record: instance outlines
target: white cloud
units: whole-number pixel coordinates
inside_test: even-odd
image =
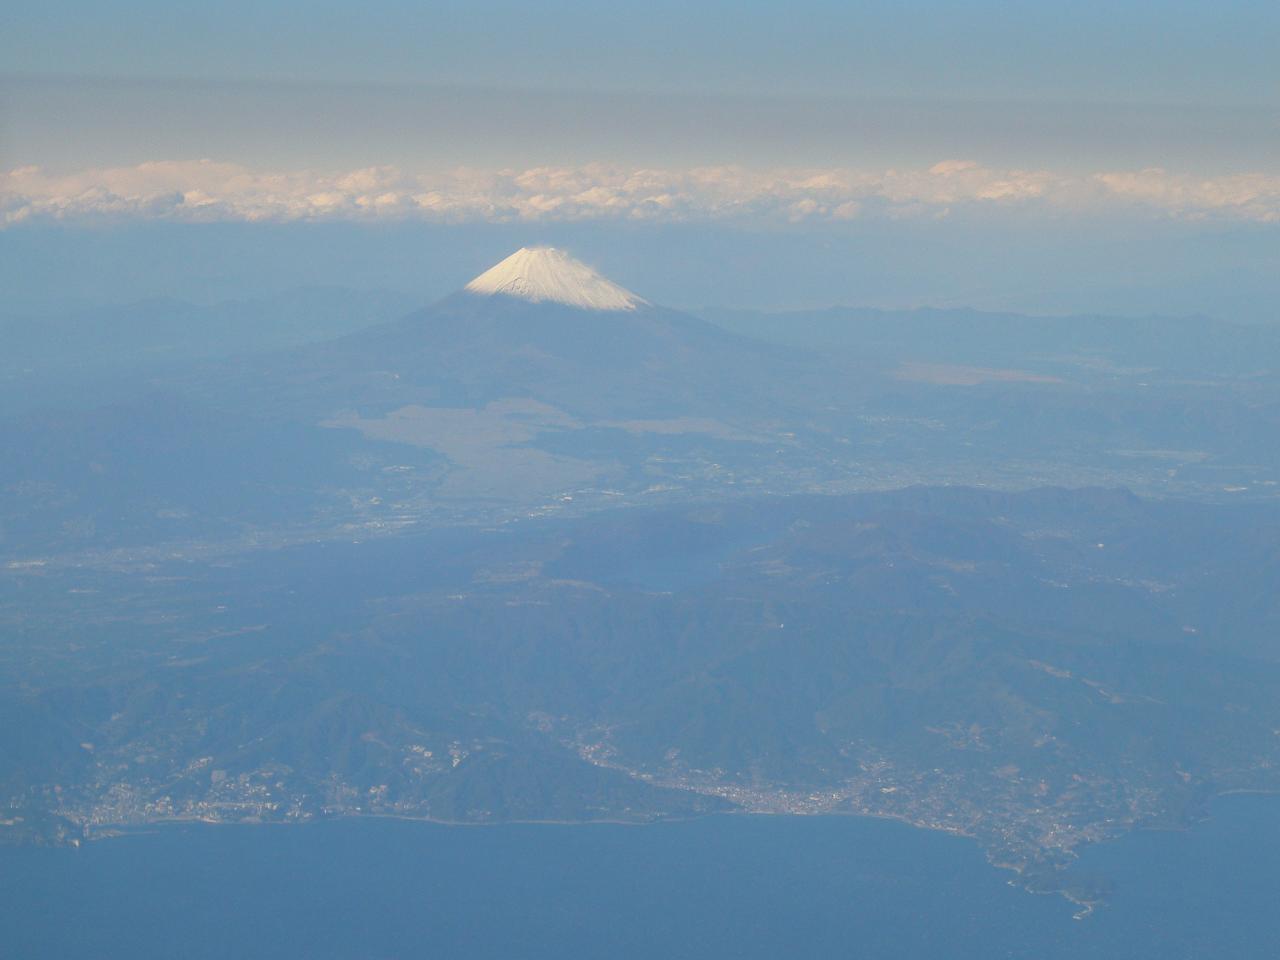
[[[1257,174],[1232,175],[1212,178],[1173,174],[1159,168],[1149,168],[1134,172],[1115,172],[1098,174],[1096,179],[1114,196],[1150,205],[1176,216],[1200,218],[1216,215],[1263,222],[1280,222],[1280,177]]]
[[[332,173],[305,170],[286,172],[256,171],[237,164],[211,161],[162,161],[58,175],[29,166],[0,173],[0,222],[9,225],[45,220],[76,220],[105,217],[211,221],[424,219],[438,222],[627,220],[824,222],[873,217],[944,217],[966,207],[1095,214],[1121,209],[1163,217],[1280,221],[1280,175],[1258,174],[1194,177],[1155,168],[1068,176],[1050,171],[988,167],[969,160],[947,159],[926,168],[870,171],[853,169],[753,170],[732,166],[679,169],[630,168],[597,164],[490,171],[466,169],[419,174],[384,166]]]

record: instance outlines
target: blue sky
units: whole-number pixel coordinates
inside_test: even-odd
[[[582,3],[450,2],[421,3],[227,2],[55,3],[11,5],[0,32],[0,59],[11,73],[452,84],[642,91],[841,96],[1280,104],[1274,62],[1280,7],[1268,2],[990,2],[723,2]]]
[[[641,3],[502,2],[372,3],[73,3],[10,4],[0,23],[0,58],[5,78],[0,106],[0,163],[62,167],[197,158],[318,166],[403,162],[517,164],[590,161],[775,163],[924,162],[959,156],[995,163],[1170,165],[1212,172],[1257,168],[1280,149],[1280,4],[1228,2],[951,2]]]

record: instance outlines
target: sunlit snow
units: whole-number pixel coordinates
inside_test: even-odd
[[[519,250],[467,284],[466,290],[485,296],[503,295],[535,302],[550,301],[587,309],[602,310],[633,310],[645,300],[605,278],[588,266],[562,251],[552,247],[527,247]]]

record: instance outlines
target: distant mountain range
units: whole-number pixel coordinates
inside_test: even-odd
[[[1038,316],[959,309],[884,310],[844,307],[817,310],[771,312],[707,308],[699,315],[739,334],[802,349],[847,353],[884,362],[912,361],[989,367],[1019,367],[1037,372],[1077,376],[1093,370],[1099,378],[1138,371],[1159,376],[1276,376],[1280,371],[1280,324],[1240,324],[1198,316],[1123,317],[1090,315]]]
[[[197,305],[167,298],[85,309],[49,316],[0,315],[0,397],[8,411],[83,405],[121,396],[157,372],[201,360],[282,349],[338,336],[404,315],[415,306],[412,298],[387,291],[357,291],[340,288],[302,288],[268,298]]]

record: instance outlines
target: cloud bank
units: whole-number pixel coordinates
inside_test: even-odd
[[[600,164],[489,171],[462,169],[436,173],[414,173],[391,167],[374,167],[338,173],[257,171],[235,163],[202,160],[150,162],[132,166],[54,175],[34,166],[0,172],[0,223],[7,227],[30,223],[111,218],[189,221],[426,220],[437,222],[508,222],[616,220],[674,222],[834,222],[864,218],[944,217],[964,209],[1003,209],[1055,214],[1134,213],[1161,218],[1280,222],[1280,175],[1257,173],[1202,178],[1155,168],[1067,175],[1045,170],[999,169],[963,160],[945,160],[927,168],[878,170],[828,169],[754,170],[730,166],[677,169],[630,168]]]

